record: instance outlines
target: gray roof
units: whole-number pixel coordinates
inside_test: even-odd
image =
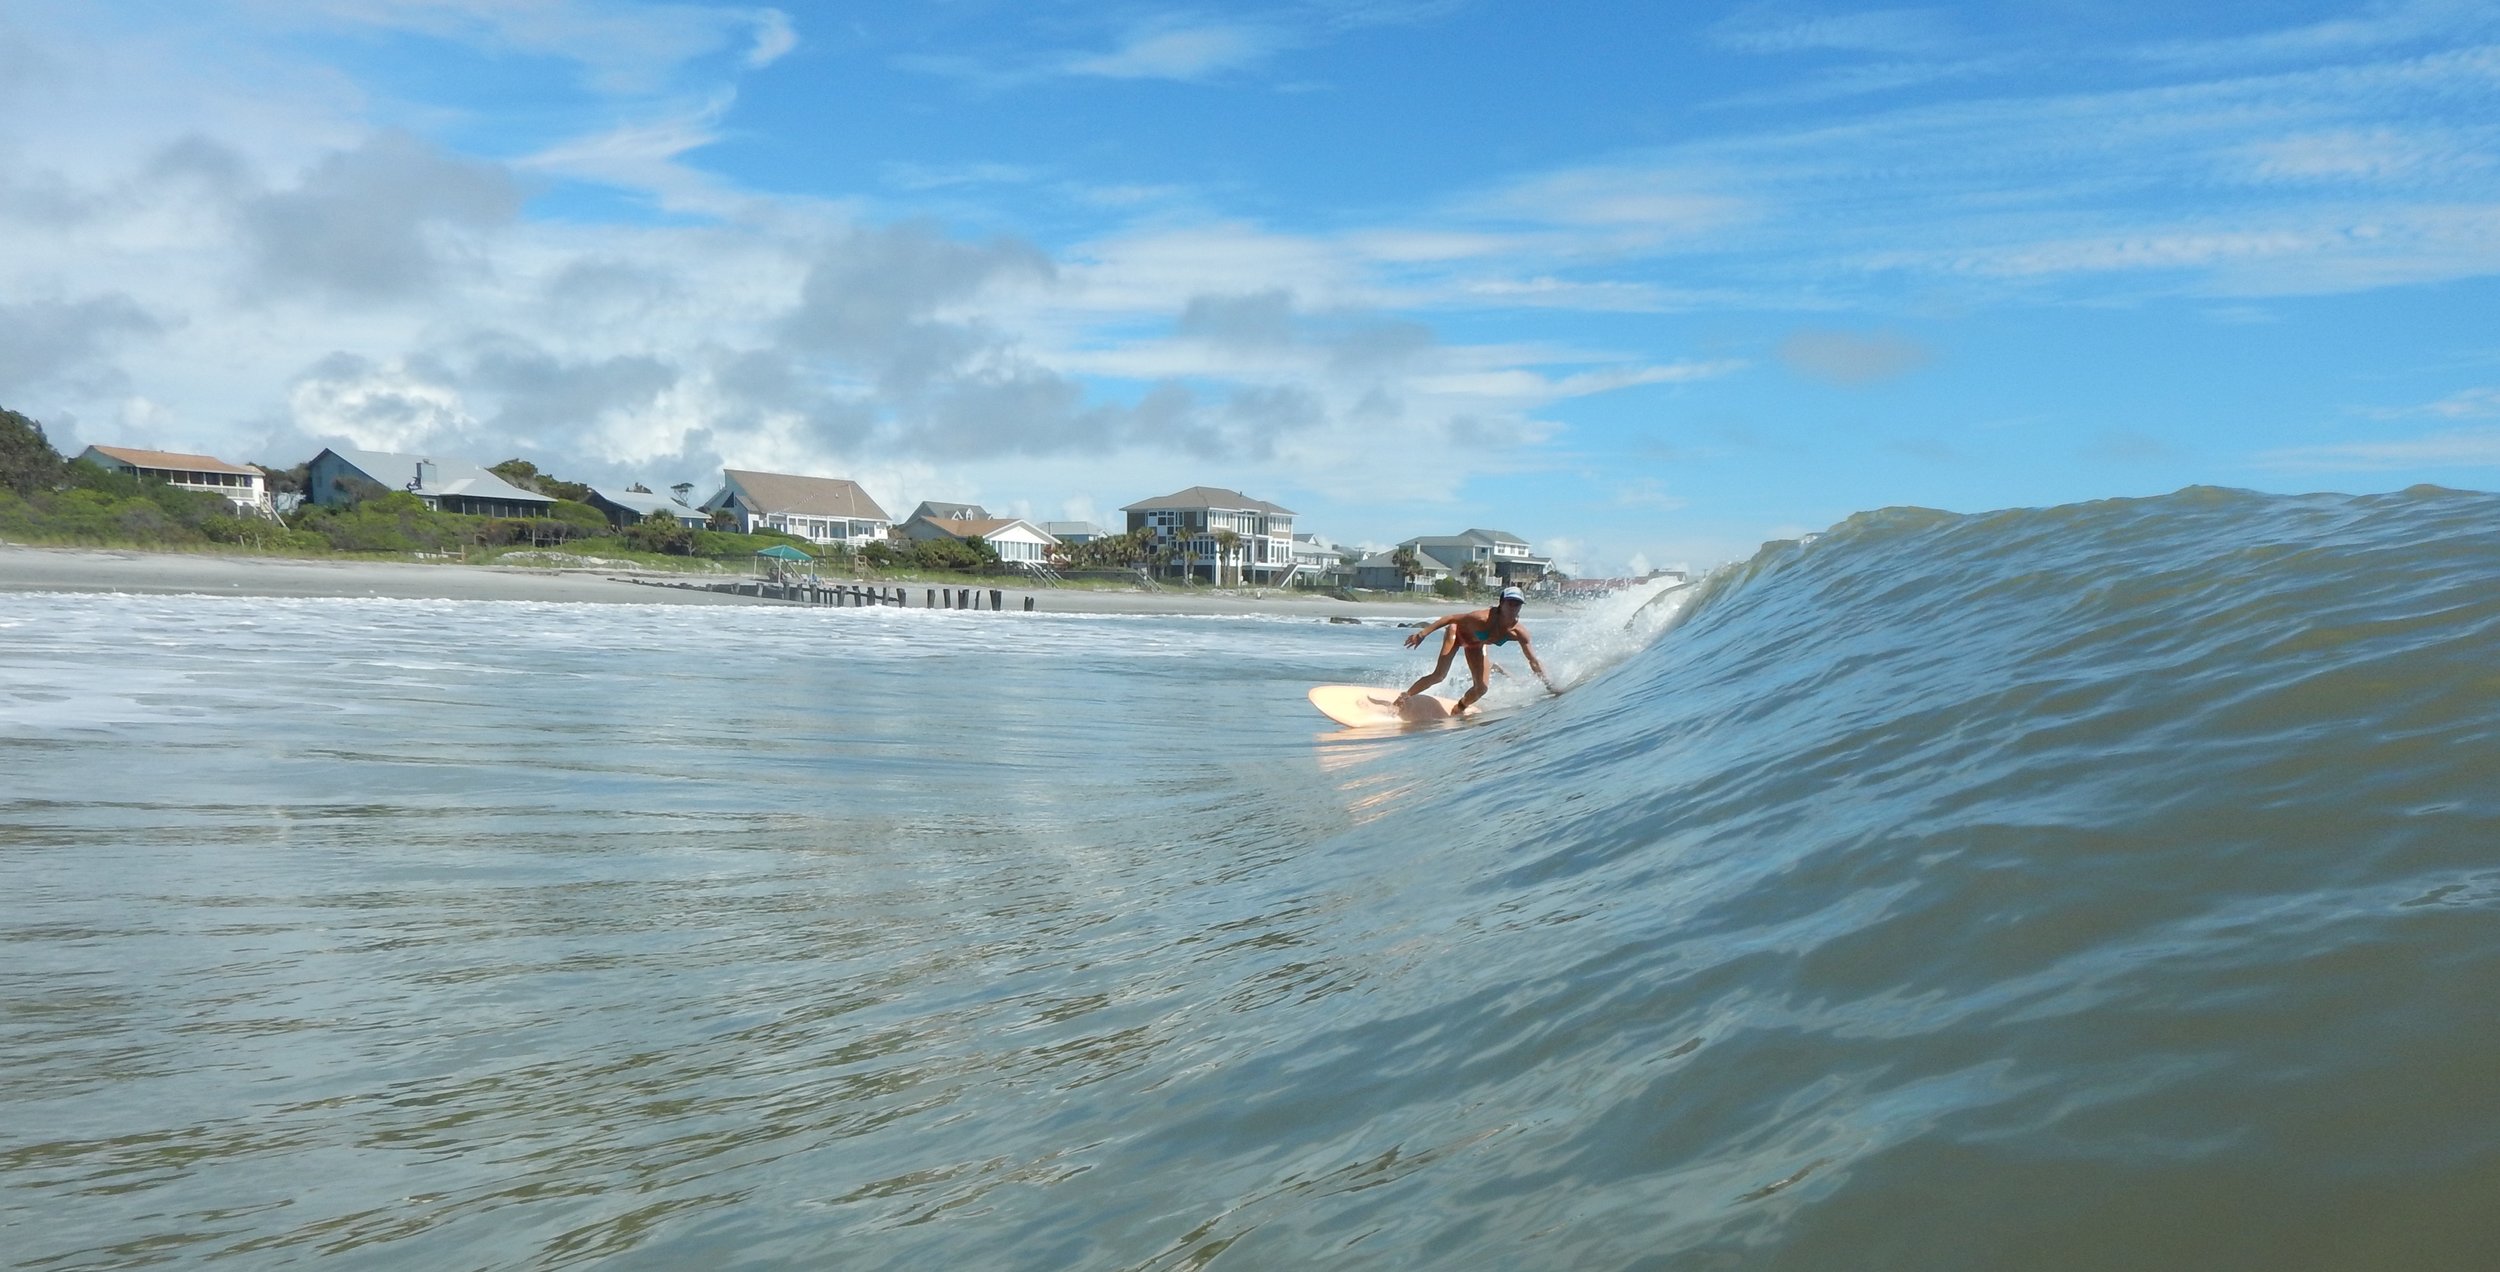
[[[680,518],[699,518],[704,514],[670,497],[649,492],[622,491],[600,487],[593,487],[593,493],[606,501],[634,511],[646,517],[655,512],[665,512]]]
[[[1111,532],[1091,521],[1054,521],[1039,523],[1042,529],[1055,537],[1064,537],[1068,535],[1087,535],[1097,537],[1111,537]]]
[[[855,482],[843,479],[723,469],[727,485],[743,493],[746,502],[759,512],[839,517],[891,522],[890,516]],[[706,508],[719,504],[727,489],[706,502]]]
[[[987,520],[991,515],[983,508],[976,504],[923,501],[906,520],[907,522],[925,517],[946,520]]]
[[[1202,486],[1194,486],[1170,495],[1142,501],[1123,507],[1124,512],[1162,510],[1250,510],[1282,515],[1293,515],[1292,510],[1227,489]]]
[[[1401,542],[1405,546],[1493,546],[1504,543],[1528,547],[1527,541],[1506,532],[1471,528],[1456,535],[1434,536],[1418,536]]]
[[[1356,564],[1358,568],[1385,569],[1395,568],[1394,551],[1381,551],[1363,557]],[[1416,573],[1422,575],[1438,572],[1445,573],[1449,572],[1447,565],[1431,557],[1419,554]]]
[[[550,496],[517,488],[472,461],[450,456],[376,451],[336,446],[325,448],[380,485],[393,490],[411,490],[422,495],[448,495],[468,498],[550,504],[556,501]],[[414,488],[420,462],[431,469],[422,490]]]

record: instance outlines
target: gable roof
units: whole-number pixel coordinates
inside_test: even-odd
[[[650,492],[622,491],[592,486],[592,491],[599,499],[636,512],[646,517],[655,512],[665,512],[680,518],[700,518],[703,514],[670,497]]]
[[[987,510],[976,504],[923,501],[913,512],[912,519],[927,517],[954,520],[989,518]]]
[[[1396,564],[1393,551],[1383,550],[1363,557],[1356,563],[1358,568],[1377,569],[1393,569]],[[1428,577],[1434,573],[1445,574],[1451,572],[1445,564],[1432,557],[1419,554],[1415,574],[1419,577]]]
[[[1402,546],[1495,546],[1506,543],[1527,547],[1527,541],[1505,532],[1471,528],[1455,535],[1419,536],[1402,541]]]
[[[1056,537],[1049,532],[1021,518],[935,518],[921,515],[910,524],[919,525],[925,524],[957,539],[984,538],[1020,524],[1047,541],[1056,542]]]
[[[891,518],[856,482],[845,479],[723,469],[728,484],[738,490],[757,511],[862,519],[891,522]]]
[[[325,448],[376,483],[393,490],[408,490],[425,495],[526,502],[553,505],[553,497],[513,486],[474,462],[458,458],[332,446]],[[413,488],[421,462],[433,470],[422,490]]]
[[[1281,515],[1294,515],[1292,510],[1224,488],[1194,486],[1170,495],[1138,502],[1122,507],[1122,512],[1161,510],[1249,510]]]
[[[245,465],[239,465],[204,455],[92,444],[88,449],[135,467],[167,470],[221,472],[255,476],[261,475],[261,470]]]

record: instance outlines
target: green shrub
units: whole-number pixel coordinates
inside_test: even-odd
[[[0,409],[0,488],[22,498],[51,488],[61,480],[65,461],[51,445],[41,425],[30,418],[10,410]]]
[[[589,504],[559,497],[555,502],[550,514],[553,520],[569,524],[577,528],[577,536],[603,534],[609,529],[610,523],[605,515]]]
[[[334,551],[404,553],[424,551],[442,552],[477,542],[485,519],[437,512],[426,507],[418,497],[405,491],[391,491],[345,508],[332,509],[309,505],[300,513],[294,528],[318,534]]]
[[[619,536],[629,547],[649,553],[688,556],[694,553],[698,532],[681,524],[673,515],[663,511],[653,513],[641,521],[625,528]]]

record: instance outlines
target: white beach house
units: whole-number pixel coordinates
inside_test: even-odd
[[[931,516],[922,515],[904,524],[902,531],[904,537],[915,540],[951,539],[986,543],[1002,562],[1027,569],[1048,563],[1051,548],[1057,545],[1058,540],[1031,522],[1018,518]]]
[[[1354,568],[1349,559],[1349,553],[1338,545],[1316,534],[1294,533],[1292,551],[1297,570],[1292,578],[1296,585],[1306,587],[1345,587],[1354,583]]]
[[[161,481],[173,486],[221,495],[233,503],[239,512],[264,517],[274,517],[263,471],[253,466],[227,462],[211,456],[92,444],[77,456],[78,460],[116,471]]]
[[[724,470],[724,486],[700,506],[706,512],[729,511],[743,533],[763,528],[798,536],[814,543],[858,547],[886,538],[893,520],[857,483],[847,479],[771,473],[747,470]]]

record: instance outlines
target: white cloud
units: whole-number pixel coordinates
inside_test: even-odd
[[[2437,180],[2481,174],[2492,168],[2491,137],[2430,127],[2406,129],[2379,126],[2337,128],[2256,140],[2238,150],[2251,181],[2297,183],[2383,183],[2413,179]]]
[[[2424,418],[2461,419],[2500,416],[2500,387],[2482,386],[2463,390],[2432,402],[2413,406],[2372,410],[2367,414],[2382,419]]]
[[[776,9],[715,8],[696,4],[632,3],[615,0],[245,0],[238,7],[273,26],[318,25],[360,27],[422,35],[490,50],[562,59],[581,66],[584,84],[604,93],[630,97],[665,88],[690,62],[745,45],[737,60],[749,70],[766,67],[796,47],[797,37],[788,15]]]
[[[1201,79],[1261,62],[1288,43],[1283,31],[1242,23],[1192,24],[1159,23],[1131,33],[1117,48],[1107,53],[1073,56],[1062,62],[1059,69],[1068,74],[1118,79]]]
[[[1655,167],[1635,165],[1587,167],[1557,171],[1507,184],[1480,202],[1476,210],[1486,215],[1553,225],[1633,232],[1603,241],[1608,244],[1649,245],[1676,240],[1692,240],[1759,214],[1746,200],[1721,190],[1719,180],[1668,165]]]
[[[2500,27],[2489,6],[2470,0],[2402,0],[2371,5],[2361,12],[2298,25],[2254,31],[2242,35],[2157,42],[2132,51],[2140,60],[2159,65],[2200,68],[2227,68],[2368,53],[2427,39],[2450,38],[2469,39]]]
[[[786,13],[773,9],[764,9],[753,12],[752,18],[754,25],[752,42],[742,62],[750,69],[761,69],[776,62],[796,48],[799,42],[796,30]]]
[[[1766,54],[1830,51],[1896,54],[1926,53],[1948,47],[1957,40],[1952,24],[1935,9],[1881,9],[1842,13],[1809,13],[1794,6],[1758,4],[1743,9],[1709,29],[1715,43],[1737,51]]]
[[[2095,299],[2170,290],[2224,298],[2309,293],[2500,273],[2500,164],[2476,111],[2500,81],[2500,53],[2478,49],[2094,94],[2017,87],[1986,99],[1864,112],[1512,173],[1363,221],[1252,219],[1200,188],[1079,184],[1072,162],[886,168],[887,196],[1062,198],[1064,237],[1045,246],[863,214],[864,200],[761,192],[706,169],[706,150],[735,128],[735,77],[795,49],[796,29],[777,11],[466,0],[342,0],[314,10],[253,9],[267,23],[349,22],[568,60],[597,82],[599,125],[502,161],[382,126],[423,112],[239,31],[237,58],[186,53],[193,31],[129,40],[48,32],[8,57],[41,84],[0,85],[0,297],[0,328],[52,333],[0,346],[0,379],[61,413],[161,431],[135,443],[241,451],[326,433],[383,445],[523,438],[565,467],[694,476],[713,463],[877,473],[878,490],[983,490],[1101,508],[1202,481],[1369,501],[1382,469],[1413,473],[1410,507],[1451,499],[1482,475],[1541,462],[1576,398],[1736,374],[1741,361],[1580,345],[1668,327],[1587,317],[1690,310],[1840,311],[1823,335],[1782,350],[1790,365],[1859,383],[1916,366],[1925,350],[1848,324],[1862,292]],[[1148,22],[1098,52],[1033,54],[1048,74],[1195,79],[1240,75],[1372,13],[1258,22]],[[1915,15],[1773,23],[1760,10],[1739,37],[1761,50],[1884,53],[1952,35]],[[674,214],[664,221],[533,218],[522,195],[594,182]],[[2366,454],[2481,453],[2471,432],[2387,443]],[[2430,419],[2475,419],[2491,399],[2462,395]]]
[[[2001,91],[1981,100],[1941,100],[1823,120],[1807,127],[1730,134],[1509,179],[1440,213],[1461,228],[1501,222],[1520,234],[1504,251],[1653,277],[1665,261],[1682,287],[1755,305],[1795,303],[1906,279],[1980,295],[2070,299],[2163,292],[2223,296],[2317,294],[2500,272],[2491,224],[2500,213],[2500,131],[2454,104],[2489,100],[2500,81],[2500,46],[2452,49],[2270,73],[2098,91]]]
[[[342,438],[357,447],[393,451],[414,449],[473,434],[478,423],[455,388],[401,362],[378,364],[351,355],[332,355],[292,388],[288,407],[298,427],[312,436]]]
[[[671,102],[640,119],[619,124],[598,133],[570,138],[515,161],[519,170],[592,183],[650,195],[668,210],[720,215],[730,214],[751,201],[718,178],[685,162],[685,156],[717,142],[722,120],[734,103],[734,96],[724,91],[703,100]]]
[[[2261,466],[2278,470],[2351,472],[2411,469],[2500,468],[2500,428],[2476,428],[2445,431],[2411,438],[2331,444],[2280,449],[2256,457]]]

